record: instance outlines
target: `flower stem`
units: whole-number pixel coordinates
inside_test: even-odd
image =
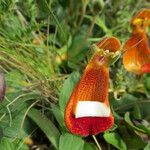
[[[99,150],[102,150],[99,143],[98,142],[95,136],[93,134],[92,136]]]

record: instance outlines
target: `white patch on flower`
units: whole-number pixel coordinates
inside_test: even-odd
[[[96,101],[78,101],[76,109],[76,113],[75,116],[76,118],[87,117],[109,117],[110,115],[110,108],[104,103]]]

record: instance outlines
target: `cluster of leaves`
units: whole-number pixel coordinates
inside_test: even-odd
[[[65,107],[74,86],[79,79],[87,63],[88,47],[93,43],[98,41],[105,36],[117,36],[123,43],[129,38],[131,29],[129,23],[134,13],[143,8],[148,6],[148,0],[127,0],[123,1],[119,0],[92,0],[78,0],[74,1],[64,0],[1,0],[0,3],[0,70],[5,73],[7,86],[5,99],[0,103],[0,146],[5,150],[23,150],[40,148],[38,149],[81,150],[97,150],[96,145],[91,137],[82,138],[71,134],[66,129],[63,118]],[[150,99],[150,75],[138,76],[125,72],[120,58],[110,69],[110,101],[115,119],[115,126],[105,133],[97,135],[97,139],[101,145],[102,149],[119,149],[123,150],[130,149],[150,149],[149,141],[150,131],[150,118],[149,113]],[[31,138],[32,142],[30,144],[26,141]]]

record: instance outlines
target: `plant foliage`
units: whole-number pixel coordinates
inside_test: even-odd
[[[66,104],[74,86],[80,78],[87,63],[88,55],[90,54],[89,47],[92,44],[107,36],[115,36],[119,38],[123,44],[129,37],[131,32],[130,21],[134,14],[142,8],[150,7],[149,0],[92,0],[77,0],[75,1],[67,0],[2,0],[0,2],[0,71],[5,74],[6,84],[6,94],[4,100],[0,102],[0,149],[5,150],[26,150],[34,148],[42,150],[46,149],[49,150],[55,149],[64,150],[97,150],[96,144],[91,137],[82,138],[68,133],[64,123],[64,112]],[[97,139],[100,144],[102,149],[138,150],[142,149],[146,150],[150,149],[150,114],[150,75],[148,74],[142,76],[134,75],[126,71],[123,66],[121,56],[110,68],[110,75],[109,98],[115,119],[115,126],[107,132],[97,135]]]

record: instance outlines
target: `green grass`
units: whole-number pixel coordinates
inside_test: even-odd
[[[0,72],[4,72],[7,86],[5,98],[0,104],[0,149],[5,150],[25,150],[29,149],[24,142],[25,138],[31,137],[35,146],[41,150],[47,149],[72,150],[97,150],[96,142],[90,137],[83,138],[70,134],[65,127],[63,117],[66,104],[74,86],[79,79],[87,63],[88,56],[90,55],[89,46],[107,36],[117,36],[123,44],[129,37],[131,32],[130,21],[134,14],[142,8],[150,7],[148,0],[96,0],[92,1],[88,0],[78,0],[74,1],[64,0],[1,0],[0,3]],[[146,74],[142,76],[138,76],[128,72],[124,68],[122,62],[122,55],[116,63],[110,67],[110,78],[109,97],[115,120],[115,126],[104,133],[97,135],[98,142],[101,146],[102,150],[108,149],[109,150],[118,149],[122,150],[129,149],[133,149],[137,150],[141,149],[148,150],[150,146],[149,144],[150,126],[150,75]],[[65,146],[67,141],[68,147]]]

